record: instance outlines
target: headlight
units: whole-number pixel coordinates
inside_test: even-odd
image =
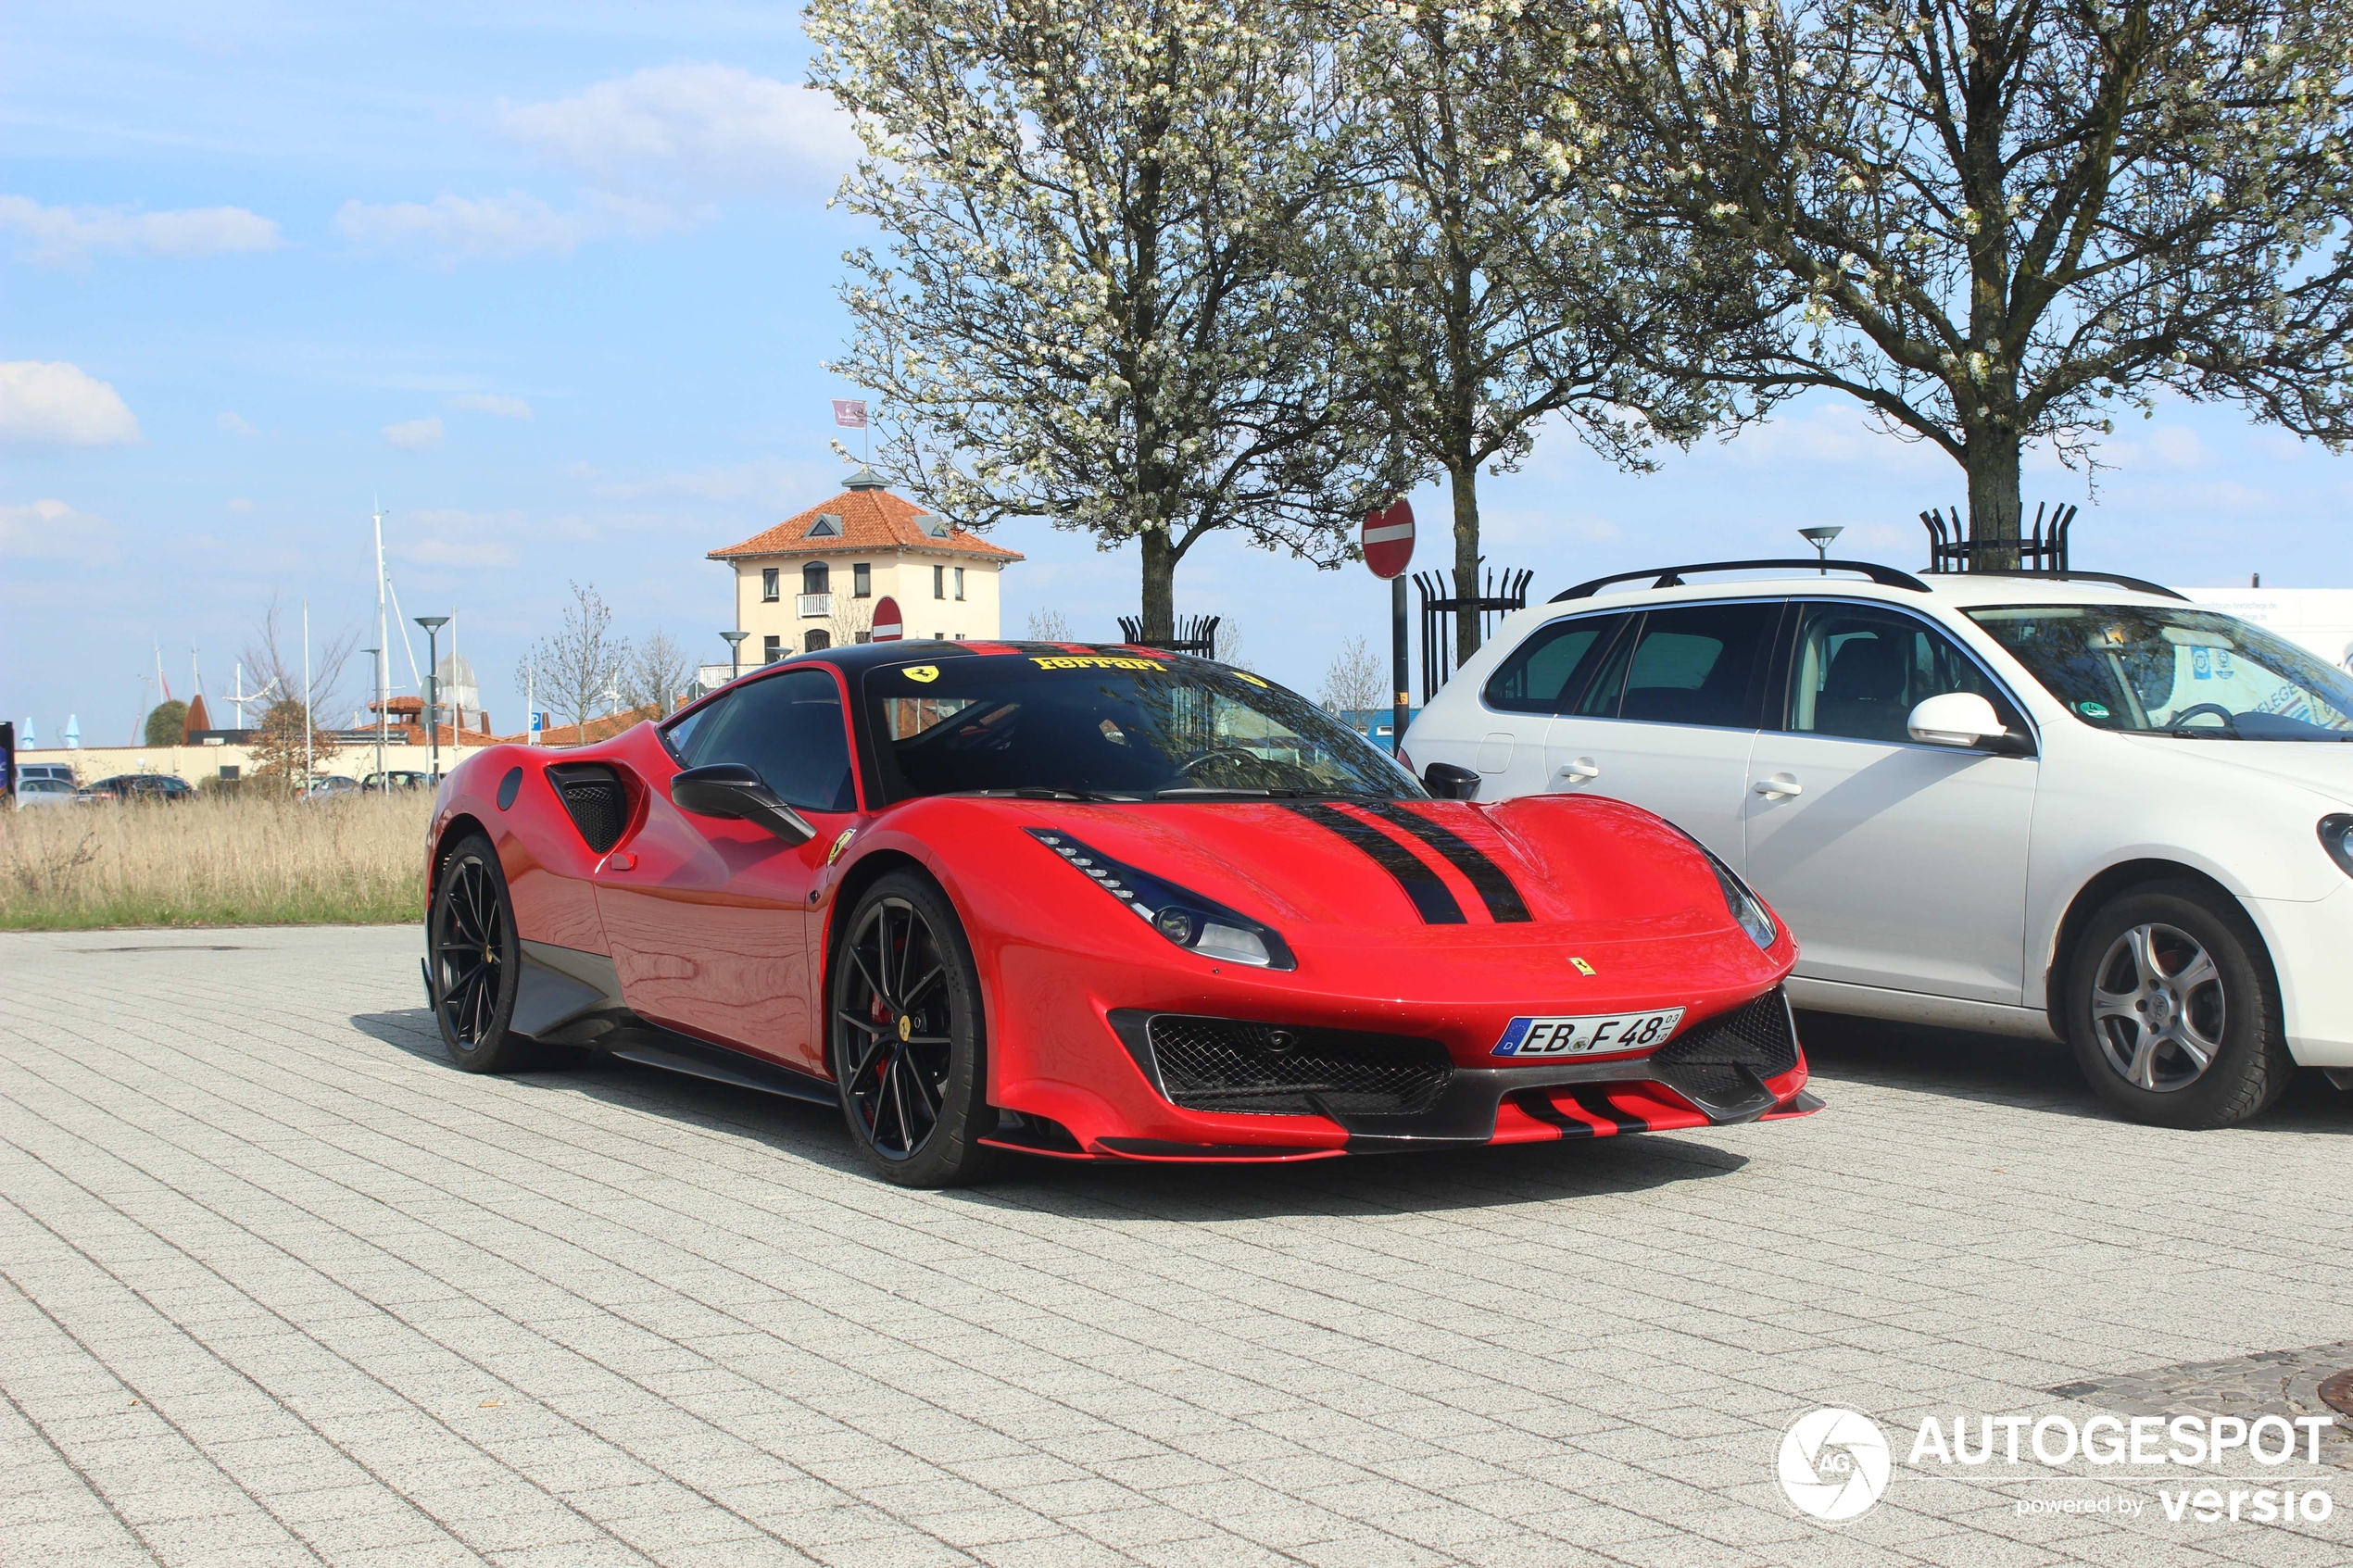
[[[1025,831],[1096,883],[1173,944],[1211,959],[1281,970],[1295,969],[1295,959],[1276,931],[1225,906],[1113,859],[1059,830],[1030,828]]]
[[[2353,875],[2353,814],[2337,813],[2325,817],[2318,823],[2318,834],[2323,848],[2339,868],[2349,875]]]
[[[1732,918],[1761,949],[1769,948],[1777,937],[1776,924],[1760,899],[1726,863],[1703,843],[1672,822],[1671,826],[1705,857],[1715,875]]]

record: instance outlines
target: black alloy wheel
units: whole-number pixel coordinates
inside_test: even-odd
[[[2108,1107],[2134,1122],[2187,1129],[2223,1127],[2253,1118],[2286,1088],[2296,1067],[2278,1033],[2278,1005],[2260,936],[2235,900],[2198,884],[2171,883],[2134,888],[2113,898],[2090,918],[2075,945],[2066,996],[2069,1033],[2085,1077]]]
[[[850,1133],[879,1174],[900,1185],[936,1187],[973,1181],[993,1161],[975,1139],[994,1125],[994,1112],[987,1106],[979,982],[960,922],[937,884],[913,872],[895,872],[882,878],[859,899],[849,914],[831,975],[832,1060]]]
[[[520,946],[506,883],[493,845],[480,834],[468,834],[445,856],[437,876],[428,922],[428,972],[431,999],[447,1052],[455,1065],[469,1072],[497,1073],[522,1065],[526,1043],[509,1031],[520,980]]]

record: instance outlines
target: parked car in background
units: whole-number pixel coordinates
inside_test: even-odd
[[[137,799],[178,801],[195,798],[195,790],[184,781],[171,775],[145,773],[116,775],[94,782],[81,790],[77,798],[120,802]]]
[[[23,777],[19,780],[16,794],[16,809],[20,810],[31,807],[69,806],[76,802],[77,792],[71,781],[45,777]]]
[[[370,772],[359,782],[364,791],[411,790],[430,788],[431,781],[426,771],[412,770],[389,770],[382,773]]]
[[[2068,1040],[2101,1098],[2122,1114],[2152,1123],[2210,1128],[2257,1115],[2303,1063],[2353,1082],[2353,678],[2273,633],[2133,579],[1978,574],[1919,577],[1887,568],[1854,568],[1869,580],[1819,576],[1809,560],[1803,578],[1685,583],[1702,566],[1598,580],[1511,616],[1412,725],[1404,745],[1413,764],[1471,770],[1466,791],[1484,800],[1549,794],[1605,795],[1658,811],[1710,847],[1788,919],[1802,948],[1789,990],[1798,1007]]]
[[[313,798],[323,798],[356,793],[361,788],[359,781],[341,775],[326,775],[314,778],[306,792],[307,797]]]
[[[17,771],[19,779],[44,779],[64,782],[69,788],[75,785],[75,771],[69,764],[20,764]]]

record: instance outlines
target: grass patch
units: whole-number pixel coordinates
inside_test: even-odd
[[[204,796],[182,804],[84,805],[0,813],[0,930],[61,930],[122,926],[410,922],[423,918],[423,842],[432,809],[431,794],[421,791],[303,801],[255,792]]]

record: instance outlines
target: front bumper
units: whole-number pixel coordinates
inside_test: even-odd
[[[1012,1118],[992,1143],[1067,1156],[1157,1160],[1272,1160],[1605,1136],[1734,1124],[1809,1114],[1824,1102],[1806,1090],[1808,1073],[1784,994],[1778,987],[1700,1023],[1645,1057],[1473,1067],[1456,1064],[1437,1041],[1318,1029],[1283,1030],[1282,1055],[1252,1057],[1253,1042],[1274,1033],[1272,1026],[1236,1020],[1124,1009],[1109,1010],[1104,1019],[1149,1090],[1158,1113],[1117,1127]],[[1224,1031],[1223,1082],[1199,1045],[1202,1035]],[[1054,1114],[1024,1097],[1014,1104],[1036,1118]],[[1234,1110],[1253,1103],[1273,1113]]]

